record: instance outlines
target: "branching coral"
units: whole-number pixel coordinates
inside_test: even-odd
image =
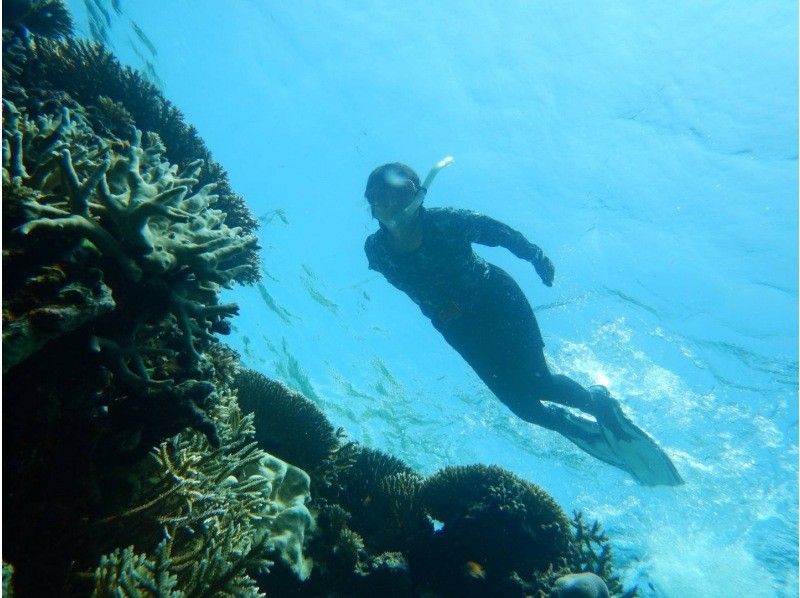
[[[40,115],[35,121],[22,114],[14,104],[6,100],[3,161],[6,192],[18,198],[18,232],[26,236],[72,238],[76,244],[87,242],[131,282],[150,288],[151,294],[164,300],[152,308],[171,311],[183,335],[183,352],[192,364],[200,360],[195,338],[213,339],[211,332],[225,318],[236,314],[236,305],[215,305],[213,301],[220,285],[228,285],[251,266],[244,264],[235,265],[235,258],[256,244],[256,238],[224,224],[224,213],[210,207],[215,198],[210,183],[191,194],[203,163],[198,160],[182,171],[162,160],[163,146],[157,136],[149,133],[143,146],[142,135],[136,130],[130,142],[96,136],[82,110],[63,107],[58,117]],[[81,323],[95,314],[84,308],[79,317],[71,318]],[[11,351],[21,357],[6,364],[9,368],[31,351]]]
[[[224,224],[225,214],[210,207],[217,197],[212,192],[214,185],[206,185],[190,196],[188,191],[197,184],[202,161],[198,159],[181,172],[161,159],[164,148],[157,136],[150,133],[143,148],[141,132],[136,131],[129,143],[116,139],[104,139],[94,135],[85,118],[79,114],[72,117],[69,108],[63,107],[59,119],[40,119],[41,127],[23,116],[11,102],[5,101],[8,125],[4,133],[4,177],[10,180],[12,187],[23,185],[59,196],[43,196],[41,201],[26,199],[24,206],[33,218],[18,228],[25,235],[37,229],[50,229],[87,238],[104,254],[113,258],[130,280],[139,281],[143,272],[162,274],[182,269],[190,270],[201,281],[226,285],[250,268],[248,264],[236,265],[227,263],[231,258],[256,245],[256,238]],[[113,152],[112,148],[128,145],[124,153]]]
[[[95,588],[92,594],[92,598],[102,598],[115,595],[127,598],[137,598],[146,594],[168,598],[183,598],[184,592],[174,590],[178,582],[176,575],[170,574],[171,560],[167,554],[167,543],[165,539],[156,547],[152,560],[144,554],[136,554],[132,546],[124,549],[117,549],[110,554],[101,556],[99,567],[94,572]]]
[[[197,184],[201,187],[210,183],[215,183],[215,207],[224,213],[225,224],[232,228],[240,227],[246,233],[254,232],[257,222],[245,205],[243,199],[231,190],[226,172],[213,158],[195,129],[184,121],[182,113],[164,97],[159,90],[138,72],[122,66],[102,45],[68,39],[59,43],[41,39],[32,47],[20,49],[23,54],[15,59],[14,65],[18,73],[4,70],[3,86],[7,97],[19,105],[38,112],[50,102],[51,90],[65,91],[81,105],[107,109],[114,104],[123,104],[126,114],[140,130],[155,132],[164,142],[164,155],[173,163],[184,169],[199,159],[207,166],[198,175]],[[237,258],[237,264],[251,266],[236,273],[236,282],[251,283],[259,279],[258,255],[254,248],[250,248]],[[110,128],[117,136],[119,124],[111,123]]]
[[[595,520],[591,525],[585,519],[580,511],[574,513],[572,523],[574,538],[568,561],[573,572],[591,572],[602,578],[606,583],[612,595],[618,595],[623,593],[623,587],[618,576],[614,573],[612,561],[612,551],[608,536],[603,530],[601,524]],[[627,597],[634,594],[626,593]]]
[[[141,551],[150,545],[153,555],[136,554],[134,547],[105,556],[94,574],[97,596],[113,590],[130,591],[128,587],[150,592],[154,586],[168,592],[177,586],[185,595],[258,596],[254,581],[248,574],[266,570],[271,564],[270,558],[280,558],[301,578],[307,577],[311,569],[302,552],[305,531],[314,524],[305,504],[309,494],[309,477],[303,471],[260,451],[252,440],[253,429],[252,416],[242,416],[233,394],[222,398],[212,412],[222,438],[221,447],[210,451],[203,436],[191,431],[184,432],[161,444],[148,461],[140,465],[134,477],[138,488],[130,502],[95,522],[94,533],[100,542],[119,541],[127,537]]]

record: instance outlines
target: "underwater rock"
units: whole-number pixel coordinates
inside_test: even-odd
[[[592,573],[587,572],[585,573],[569,574],[558,578],[555,583],[553,589],[550,594],[550,598],[610,598],[609,590],[603,579]]]
[[[443,523],[442,529],[437,532],[433,548],[434,559],[441,569],[461,570],[466,562],[479,563],[486,583],[496,583],[514,572],[524,577],[536,571],[545,571],[550,565],[560,563],[568,556],[571,543],[569,519],[552,497],[539,487],[497,466],[473,465],[446,468],[425,480],[420,491],[420,500],[433,518]]]

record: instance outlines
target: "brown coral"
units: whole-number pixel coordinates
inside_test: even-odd
[[[233,385],[237,392],[239,403],[245,413],[253,413],[255,418],[256,438],[263,449],[310,472],[316,472],[336,451],[341,441],[341,433],[332,426],[325,415],[312,401],[281,383],[253,370],[243,368],[235,377]]]
[[[535,571],[544,570],[551,564],[561,562],[568,556],[571,543],[570,522],[553,498],[539,487],[498,466],[473,465],[467,466],[447,467],[424,481],[419,497],[431,516],[444,524],[437,537],[439,551],[446,553],[448,561],[462,564],[468,561],[480,563],[486,570],[488,579],[500,579],[506,577],[513,571],[524,577]]]

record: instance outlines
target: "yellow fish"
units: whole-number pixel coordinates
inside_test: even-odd
[[[485,569],[481,564],[474,561],[467,561],[464,566],[464,570],[465,574],[477,579],[485,579],[486,575]]]

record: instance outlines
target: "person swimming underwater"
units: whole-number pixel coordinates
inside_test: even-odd
[[[632,423],[603,386],[584,387],[567,376],[551,373],[543,353],[544,343],[534,312],[518,284],[507,272],[474,254],[472,243],[504,248],[533,265],[545,286],[553,286],[555,269],[541,248],[527,240],[522,233],[490,217],[464,209],[423,207],[425,195],[437,172],[453,161],[449,157],[434,166],[423,185],[414,170],[401,163],[389,163],[374,169],[368,178],[365,193],[373,217],[379,221],[379,229],[367,238],[364,246],[370,268],[382,274],[390,284],[407,294],[447,341],[467,362],[489,388],[514,414],[526,421],[560,433],[590,455],[626,471],[644,485],[679,484],[683,482],[669,459],[650,437]],[[594,420],[575,414],[561,405],[592,415]]]

